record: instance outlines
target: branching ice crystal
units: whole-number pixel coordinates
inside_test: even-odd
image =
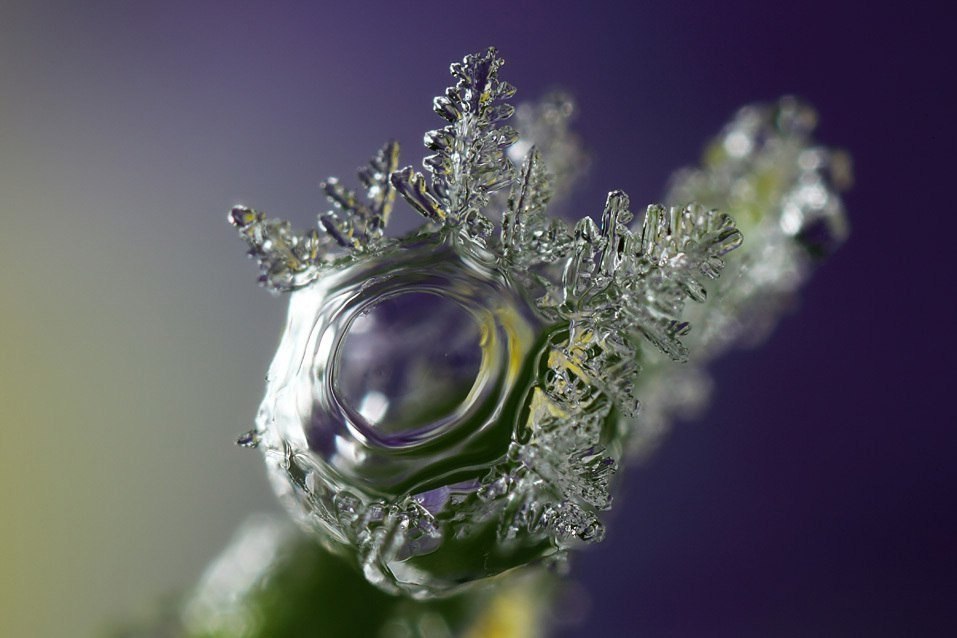
[[[428,598],[530,562],[560,561],[568,548],[603,537],[600,513],[610,507],[612,482],[626,448],[645,449],[683,401],[698,396],[703,362],[745,332],[741,311],[761,305],[766,322],[775,314],[765,300],[793,289],[788,272],[804,272],[803,249],[826,229],[825,245],[842,238],[842,210],[833,185],[838,156],[808,146],[807,111],[787,100],[771,110],[745,110],[725,133],[707,168],[677,177],[668,206],[650,205],[635,222],[626,193],[611,191],[597,223],[587,216],[572,225],[547,210],[581,172],[585,159],[567,128],[573,106],[561,93],[519,110],[518,131],[504,124],[516,111],[507,101],[516,90],[498,77],[503,61],[491,48],[450,67],[455,84],[434,101],[434,109],[448,124],[425,135],[427,173],[399,167],[397,143],[389,142],[358,175],[364,198],[331,178],[322,187],[333,209],[319,216],[319,229],[301,233],[252,209],[235,208],[229,216],[262,268],[262,284],[277,292],[291,292],[289,322],[269,373],[256,428],[240,440],[246,446],[261,445],[275,487],[292,512],[328,546],[353,559],[369,581],[384,589]],[[426,220],[420,230],[396,239],[384,234],[397,195]],[[744,237],[731,217],[728,209],[760,240],[735,267],[729,285],[715,283]]]
[[[321,185],[328,199],[336,209],[320,217],[320,222],[328,234],[342,247],[353,250],[361,251],[381,240],[394,203],[395,193],[391,185],[390,177],[397,167],[399,150],[397,142],[388,142],[366,167],[359,171],[359,179],[365,189],[368,204],[361,202],[353,191],[341,185],[336,178],[331,178]]]
[[[376,155],[365,168],[359,170],[359,179],[365,189],[367,203],[363,202],[353,191],[345,187],[334,177],[320,185],[334,209],[318,217],[325,234],[312,230],[302,234],[293,232],[288,222],[266,218],[264,213],[243,207],[233,208],[229,219],[240,231],[250,248],[250,255],[258,259],[262,273],[260,282],[276,291],[287,291],[307,285],[316,279],[324,266],[329,265],[343,249],[360,253],[374,248],[383,241],[383,233],[394,203],[395,192],[389,179],[397,167],[399,149],[397,142],[388,142]]]
[[[451,73],[458,83],[434,100],[434,111],[451,124],[425,134],[425,146],[435,153],[425,158],[424,165],[434,176],[429,187],[417,187],[424,181],[422,176],[407,168],[393,176],[393,184],[419,212],[432,221],[440,219],[450,224],[467,223],[480,234],[490,231],[490,225],[482,212],[488,203],[490,194],[509,185],[514,178],[512,166],[504,151],[518,139],[518,133],[513,128],[497,125],[512,116],[515,108],[503,101],[515,95],[515,88],[498,79],[498,72],[504,62],[492,48],[481,55],[467,56],[462,62],[451,65]]]

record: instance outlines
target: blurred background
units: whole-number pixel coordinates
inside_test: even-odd
[[[671,170],[696,161],[704,143],[742,104],[794,92],[818,106],[821,141],[848,149],[855,159],[856,185],[847,197],[852,238],[813,278],[798,309],[763,346],[720,362],[712,408],[701,422],[679,424],[650,463],[629,472],[605,544],[577,556],[573,573],[585,598],[565,613],[581,620],[562,629],[561,636],[663,636],[954,635],[957,557],[957,437],[951,401],[954,372],[954,117],[951,36],[933,10],[828,2],[628,3],[498,2],[334,3],[0,2],[0,636],[85,636],[146,613],[194,581],[249,512],[276,510],[258,455],[233,446],[234,437],[251,427],[286,306],[255,285],[256,269],[224,216],[236,202],[262,208],[307,227],[324,207],[316,184],[331,174],[348,179],[387,138],[402,142],[406,163],[420,162],[422,133],[439,125],[430,102],[448,83],[448,63],[494,43],[508,62],[502,74],[529,100],[561,85],[578,97],[577,127],[594,159],[589,179],[575,199],[575,215],[599,213],[608,189],[623,188],[638,206],[660,198]]]

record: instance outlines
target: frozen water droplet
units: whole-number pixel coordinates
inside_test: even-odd
[[[492,48],[451,67],[456,83],[434,105],[449,125],[426,135],[428,174],[397,168],[397,146],[388,144],[359,175],[368,203],[334,179],[323,187],[335,210],[320,216],[322,231],[294,232],[288,223],[239,206],[229,216],[261,265],[265,285],[290,294],[289,319],[269,375],[256,429],[239,438],[238,445],[255,448],[263,435],[266,462],[285,503],[326,542],[350,552],[368,580],[383,589],[426,597],[551,556],[604,535],[599,516],[611,506],[611,486],[627,438],[659,426],[667,415],[661,397],[681,384],[660,389],[664,358],[645,346],[649,342],[671,359],[686,360],[689,342],[714,349],[719,334],[732,332],[743,307],[798,268],[795,243],[817,246],[842,237],[840,224],[821,240],[815,220],[840,221],[842,210],[833,185],[843,179],[825,150],[802,153],[816,120],[813,111],[793,100],[743,110],[710,153],[708,172],[689,173],[676,186],[675,206],[651,205],[635,224],[624,192],[611,192],[600,225],[585,216],[576,226],[548,214],[546,208],[586,163],[565,128],[572,104],[559,98],[530,115],[516,112],[522,134],[497,124],[514,112],[504,101],[515,89],[497,78],[502,61]],[[761,239],[762,253],[736,272],[750,278],[737,295],[714,282],[743,238],[734,219],[712,207],[740,212]],[[393,240],[381,232],[397,194],[427,220],[418,232]],[[637,392],[650,396],[651,416],[637,421]],[[505,155],[512,143],[529,156]],[[697,312],[685,306],[708,300]]]
[[[253,429],[243,434],[237,438],[236,443],[238,446],[246,448],[256,448],[260,444],[261,436],[257,430]]]

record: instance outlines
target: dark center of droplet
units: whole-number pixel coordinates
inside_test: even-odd
[[[340,346],[333,381],[338,400],[352,413],[359,416],[380,435],[389,436],[421,431],[462,409],[478,377],[482,362],[481,328],[473,316],[458,303],[434,293],[414,291],[391,296],[368,307],[353,320]]]

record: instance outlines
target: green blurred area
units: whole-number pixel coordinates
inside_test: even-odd
[[[303,536],[284,516],[251,516],[239,529],[226,549],[211,563],[197,586],[150,617],[119,624],[107,634],[115,638],[236,638],[307,638],[311,637],[428,638],[535,638],[545,635],[552,619],[546,612],[549,599],[561,588],[553,573],[528,568],[474,586],[452,596],[419,600],[387,594],[368,583],[356,566],[320,547],[311,537]]]

